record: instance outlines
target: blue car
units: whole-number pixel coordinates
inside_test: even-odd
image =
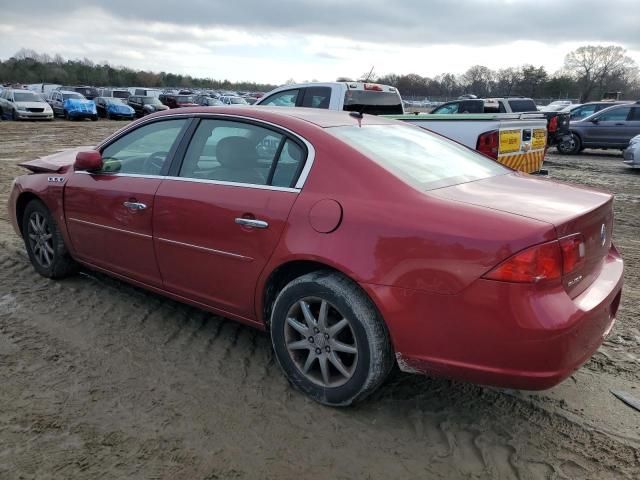
[[[135,112],[133,108],[123,103],[122,99],[113,97],[98,97],[94,99],[98,116],[110,119],[133,119],[135,115]]]
[[[87,100],[84,96],[76,92],[64,91],[54,91],[51,95],[49,102],[54,112],[54,115],[61,115],[66,119],[74,119],[89,118],[95,121],[98,117],[95,103],[91,100]]]

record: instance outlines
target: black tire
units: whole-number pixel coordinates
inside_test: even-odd
[[[17,112],[18,111],[14,109],[12,112],[12,119],[13,121],[17,121],[19,120]]]
[[[279,364],[293,386],[317,402],[331,406],[347,406],[363,400],[382,384],[394,366],[394,354],[385,324],[373,303],[357,284],[339,273],[330,271],[317,271],[297,278],[284,287],[275,300],[271,317],[270,327],[273,347]],[[322,317],[322,305],[326,304],[323,326],[318,321],[313,332],[308,322],[294,327],[290,321],[296,311],[303,315],[302,301],[317,320]],[[348,325],[333,332],[346,319]],[[300,347],[295,343],[301,343],[306,346]],[[346,347],[356,352],[347,352]],[[338,363],[343,371],[335,367]]]
[[[66,120],[70,120],[70,118],[68,113],[65,109],[63,112],[63,118]]]
[[[557,145],[557,149],[559,153],[569,155],[574,155],[579,153],[583,149],[581,142],[580,137],[574,133],[571,133],[571,140],[567,142],[562,142]]]
[[[35,270],[44,277],[56,279],[68,276],[76,272],[78,268],[77,264],[71,257],[65,244],[61,233],[51,214],[45,205],[40,200],[32,200],[26,206],[22,220],[22,229],[24,242],[31,262]],[[35,245],[39,242],[33,237],[39,234],[49,235],[47,252],[51,262],[46,262],[47,255],[37,253],[42,252],[44,240],[41,238],[40,249]],[[34,228],[34,221],[40,228]]]
[[[98,115],[93,115],[91,118],[92,121],[98,121]]]

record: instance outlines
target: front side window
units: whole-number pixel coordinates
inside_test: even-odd
[[[603,113],[596,118],[600,121],[625,121],[627,118],[632,107],[619,107]]]
[[[155,122],[141,127],[125,135],[109,145],[102,151],[103,163],[102,173],[119,173],[149,175],[159,175],[167,160],[172,147],[180,135],[187,122],[186,118]]]
[[[268,185],[282,187],[291,187],[298,175],[305,158],[304,151],[298,144],[279,133],[256,125],[224,120],[204,119],[200,123],[191,141],[178,176],[190,178],[256,185]]]
[[[261,105],[280,106],[291,107],[295,107],[299,93],[298,88],[293,90],[288,90],[277,93],[271,96],[261,103]]]
[[[330,127],[326,131],[362,153],[408,184],[420,189],[429,190],[482,179],[509,173],[509,169],[490,159],[468,148],[422,129],[406,125],[369,125],[361,127],[353,126]]]

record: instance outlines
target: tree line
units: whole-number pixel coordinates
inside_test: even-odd
[[[474,94],[480,97],[519,95],[535,98],[573,98],[583,102],[602,98],[608,92],[621,92],[624,99],[640,99],[640,78],[635,61],[627,55],[626,50],[618,46],[582,46],[565,56],[564,67],[551,75],[543,66],[524,65],[496,70],[480,65],[471,66],[464,74],[443,73],[432,78],[413,74],[391,74],[376,76],[369,72],[366,79],[394,86],[406,97],[453,98],[463,94]],[[103,86],[182,87],[262,91],[270,91],[275,85],[250,82],[234,82],[162,72],[152,72],[112,66],[107,63],[97,64],[86,58],[81,60],[66,60],[59,55],[51,56],[23,49],[7,60],[0,62],[0,83],[48,83]]]

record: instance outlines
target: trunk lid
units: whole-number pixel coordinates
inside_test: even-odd
[[[567,292],[572,298],[583,292],[595,279],[610,248],[613,225],[613,196],[607,193],[516,173],[512,173],[430,191],[429,194],[445,199],[471,204],[543,221],[553,225],[559,238],[579,233],[584,236],[585,254],[583,262],[575,270],[563,276],[563,283]]]

